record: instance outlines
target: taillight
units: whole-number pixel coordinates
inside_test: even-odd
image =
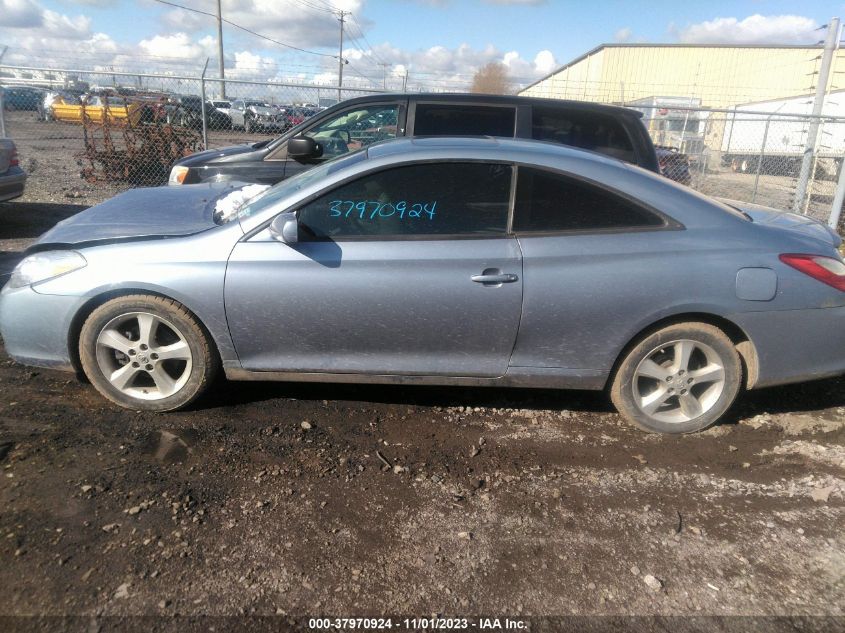
[[[18,154],[16,149],[13,149],[11,155],[10,162],[10,166],[19,166],[19,161]]]
[[[804,254],[781,254],[779,257],[781,261],[815,279],[831,286],[845,293],[845,264],[842,260],[830,257]]]

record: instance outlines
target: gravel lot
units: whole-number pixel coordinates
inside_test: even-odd
[[[118,410],[71,375],[19,366],[0,354],[0,615],[83,616],[80,630],[127,630],[128,626],[109,629],[109,616],[206,616],[499,615],[806,616],[800,630],[841,630],[845,624],[845,379],[752,392],[740,398],[727,423],[695,436],[669,437],[643,434],[622,422],[601,394],[526,390],[224,383],[190,411],[159,415]],[[23,200],[0,205],[0,270],[7,269],[34,236],[101,196],[73,181],[73,171],[21,144],[25,167],[39,175]],[[749,630],[751,620],[704,620],[696,630]],[[176,621],[180,630],[213,628],[207,620],[140,620],[155,629]],[[21,630],[37,621],[0,619],[0,629]],[[759,630],[793,630],[792,624],[757,623]],[[272,618],[261,622],[277,631],[284,621]],[[237,621],[222,621],[216,630],[230,630]],[[67,197],[74,186],[84,195]]]

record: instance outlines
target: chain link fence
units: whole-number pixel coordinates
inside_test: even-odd
[[[837,189],[843,187],[840,176],[845,152],[845,117],[823,117],[756,110],[646,107],[628,104],[644,113],[643,121],[655,143],[663,174],[706,194],[803,213],[824,221],[839,218],[833,207]],[[810,167],[801,185],[801,169],[808,146],[813,120],[819,123],[815,151],[809,156]]]
[[[15,77],[2,76],[4,133],[17,143],[22,167],[28,172],[25,199],[40,202],[75,202],[92,205],[131,187],[165,185],[173,162],[193,152],[220,147],[265,141],[277,136],[338,101],[378,91],[316,85],[183,76],[23,68],[4,66],[5,75],[14,70]]]
[[[5,133],[16,141],[24,168],[28,173],[26,201],[94,204],[130,187],[164,185],[173,161],[201,149],[270,140],[337,101],[379,91],[329,86],[168,75],[16,68],[2,67],[15,72],[15,80],[5,79]],[[841,167],[845,153],[845,117],[817,117],[818,131],[811,167],[801,182],[801,164],[808,147],[814,117],[778,111],[794,109],[792,104],[714,109],[703,108],[691,98],[678,98],[674,101],[643,99],[625,104],[642,112],[643,121],[653,139],[664,175],[706,194],[806,213],[821,220],[839,219],[834,202],[845,188]]]

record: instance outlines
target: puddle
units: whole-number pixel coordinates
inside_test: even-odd
[[[171,463],[184,462],[193,452],[193,446],[197,443],[198,434],[195,429],[183,429],[181,430],[162,430],[151,433],[146,440],[144,452],[162,463]]]

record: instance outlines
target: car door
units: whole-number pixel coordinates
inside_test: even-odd
[[[518,328],[522,303],[521,256],[516,240],[507,233],[512,166],[505,164],[460,162],[412,164],[378,170],[331,189],[297,206],[301,240],[293,246],[274,240],[266,229],[235,246],[227,268],[225,299],[230,330],[243,368],[250,370],[418,375],[497,376],[505,374]]]
[[[318,119],[309,127],[299,133],[314,138],[320,142],[323,148],[323,155],[317,159],[303,162],[288,157],[286,142],[265,158],[265,161],[284,161],[284,177],[288,178],[327,160],[369,145],[375,142],[405,135],[406,100],[367,102],[350,106]],[[370,121],[376,121],[375,125],[366,125]]]

